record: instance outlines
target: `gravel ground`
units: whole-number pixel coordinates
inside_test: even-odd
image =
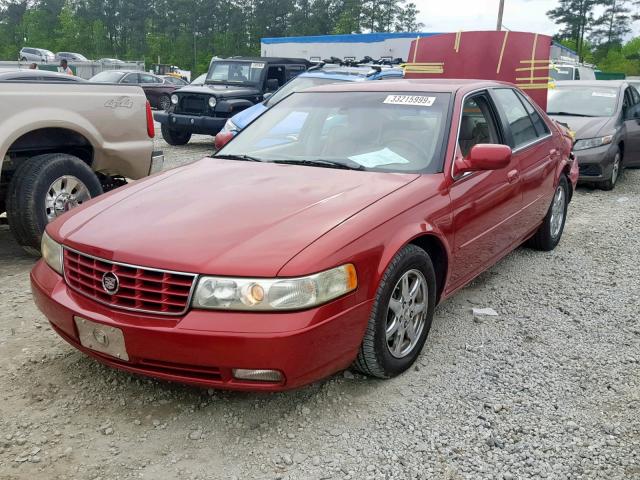
[[[629,171],[614,193],[579,188],[570,209],[565,235],[559,247],[551,254],[518,249],[436,310],[433,329],[416,367],[397,379],[380,382],[347,372],[295,392],[279,394],[247,394],[203,390],[150,380],[110,370],[83,356],[58,338],[31,302],[27,275],[33,262],[15,246],[6,227],[0,228],[0,474],[0,479],[326,479],[640,479],[640,272],[637,240],[640,235],[640,170]],[[185,148],[164,148],[170,166],[199,158],[211,150],[211,138],[202,137]],[[494,308],[498,316],[473,318],[472,307]]]

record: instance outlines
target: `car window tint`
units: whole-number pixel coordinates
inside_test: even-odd
[[[580,80],[580,72],[578,68],[577,68],[574,70],[575,74],[575,78],[573,79],[577,80]]]
[[[133,73],[125,76],[121,83],[135,84],[139,83],[138,76],[138,74],[134,73]]]
[[[140,83],[147,84],[157,83],[156,82],[156,77],[153,76],[148,74],[140,74]]]
[[[491,107],[485,94],[481,94],[466,99],[463,105],[458,142],[462,155],[467,158],[473,146],[482,143],[500,143],[495,124],[491,112]]]
[[[514,143],[513,147],[517,148],[537,139],[538,135],[532,121],[522,103],[516,95],[514,90],[506,88],[495,89],[494,92],[498,102],[501,106],[512,133]]]
[[[538,112],[530,102],[519,92],[517,94],[519,98],[524,105],[527,112],[531,118],[533,122],[539,137],[544,136],[550,133],[550,131],[548,127]]]
[[[630,86],[629,89],[631,93],[634,105],[640,103],[640,95],[637,91],[633,86]]]

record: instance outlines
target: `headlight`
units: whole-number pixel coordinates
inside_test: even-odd
[[[238,132],[239,130],[239,128],[233,123],[231,119],[227,120],[222,130],[223,131],[234,132]]]
[[[177,105],[179,103],[179,99],[178,95],[174,94],[172,95],[171,96],[171,102],[173,105]]]
[[[607,136],[595,138],[587,139],[581,139],[577,141],[574,145],[573,150],[575,151],[582,150],[599,147],[605,145],[610,144],[613,139],[613,135],[607,135]]]
[[[62,254],[62,246],[49,237],[47,233],[45,232],[42,237],[41,244],[41,250],[42,256],[46,264],[62,276],[63,267]]]
[[[357,286],[357,278],[355,268],[352,264],[348,264],[309,276],[297,278],[276,278],[270,279],[252,278],[203,277],[199,280],[192,302],[194,308],[226,310],[264,311],[283,310],[296,310],[310,308],[327,302],[355,290]]]
[[[213,97],[209,97],[208,103],[211,108],[214,108],[216,106],[217,102],[216,98],[212,96]]]

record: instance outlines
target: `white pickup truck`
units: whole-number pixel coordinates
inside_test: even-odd
[[[70,209],[104,192],[125,184],[128,179],[138,179],[160,170],[164,160],[162,153],[153,151],[154,124],[151,109],[141,87],[77,82],[64,82],[4,81],[0,79],[0,214],[6,211],[9,226],[18,243],[29,252],[38,253],[41,236],[46,224]]]

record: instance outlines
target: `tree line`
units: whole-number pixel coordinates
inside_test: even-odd
[[[628,38],[632,30],[633,23],[640,19],[640,0],[559,0],[557,7],[546,13],[560,28],[556,37],[561,43],[577,52],[581,60],[597,65],[602,71],[625,73],[629,75],[640,75],[640,37]]]
[[[205,71],[212,56],[259,55],[261,38],[300,35],[315,35],[370,32],[417,31],[423,26],[416,19],[418,12],[415,4],[407,0],[54,0],[0,0],[0,60],[17,59],[19,50],[24,46],[82,53],[89,58],[114,57],[124,59],[173,64],[200,72]]]

